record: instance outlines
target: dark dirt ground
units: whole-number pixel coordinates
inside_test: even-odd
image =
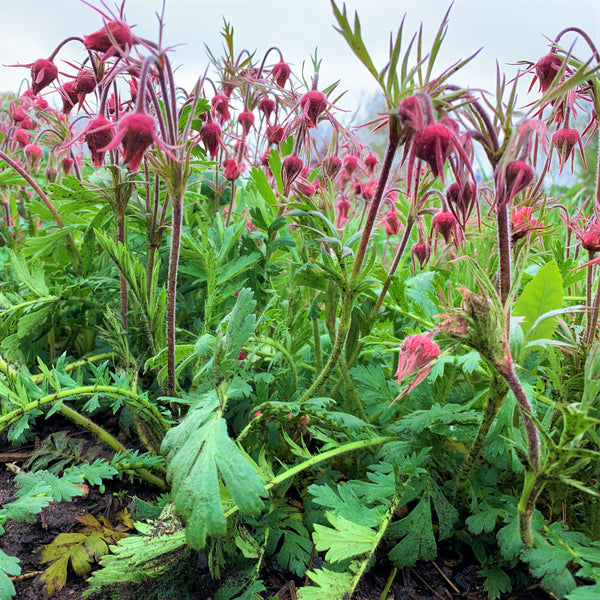
[[[112,492],[119,491],[121,484],[117,481],[112,489],[108,484],[104,494],[92,488],[87,499],[76,498],[71,502],[53,503],[42,511],[32,523],[6,523],[6,533],[0,537],[0,547],[6,554],[20,558],[22,576],[13,579],[19,600],[38,600],[46,597],[39,575],[44,567],[39,561],[37,550],[41,545],[48,544],[60,533],[80,531],[81,526],[76,517],[86,514],[112,516],[120,507]],[[481,586],[482,579],[478,576],[475,566],[469,559],[457,555],[450,549],[442,548],[436,562],[424,563],[397,572],[386,600],[486,600],[487,596]],[[127,600],[158,598],[177,600],[211,600],[219,585],[210,576],[203,556],[190,558],[189,568],[196,571],[195,581],[176,594],[154,596],[144,589],[132,590],[124,595]],[[274,596],[282,600],[296,600],[296,589],[305,583],[281,570],[274,559],[266,560],[260,575],[268,591],[262,596],[265,600]],[[23,466],[33,446],[15,450],[0,439],[0,505],[14,500],[13,472],[7,468],[7,462]],[[394,568],[382,553],[375,567],[366,574],[353,598],[357,600],[381,600],[381,594]],[[79,600],[85,588],[85,581],[70,571],[66,586],[51,596],[56,600]],[[549,600],[553,597],[534,586],[505,595],[505,600]],[[125,507],[131,502],[133,494],[144,499],[151,499],[153,492],[126,482],[128,494],[122,501]],[[14,453],[23,455],[15,460]]]

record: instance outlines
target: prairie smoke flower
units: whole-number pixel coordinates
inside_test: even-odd
[[[324,159],[321,166],[321,171],[324,176],[331,180],[335,179],[339,172],[342,166],[342,162],[340,158],[336,155],[332,155]]]
[[[537,78],[539,82],[539,89],[543,94],[549,89],[560,71],[562,66],[562,61],[556,53],[551,52],[538,60],[534,67]]]
[[[378,163],[378,159],[377,158],[374,154],[370,153],[364,160],[364,164],[367,172],[369,176],[373,176],[374,170]]]
[[[114,138],[114,124],[103,116],[99,115],[98,117],[89,120],[84,131],[85,140],[90,150],[92,161],[95,167],[100,167],[104,164],[104,160],[106,149]]]
[[[285,157],[282,162],[281,174],[283,185],[283,191],[284,195],[288,195],[292,184],[296,178],[300,175],[304,166],[302,159],[295,154],[293,154]]]
[[[291,70],[288,64],[282,61],[281,61],[273,66],[271,70],[271,76],[275,82],[279,87],[283,88],[287,82],[291,74]]]
[[[587,231],[583,235],[581,239],[581,246],[586,250],[591,253],[600,252],[600,225],[594,221],[590,225]]]
[[[214,160],[218,152],[219,148],[223,146],[221,139],[222,132],[219,124],[213,121],[207,121],[202,127],[199,136],[209,154],[211,159]]]
[[[32,80],[31,91],[33,95],[37,95],[42,89],[46,87],[56,79],[58,75],[58,69],[54,63],[46,59],[39,59],[30,65],[31,67],[31,74]]]
[[[270,145],[279,145],[283,138],[285,131],[283,127],[278,125],[268,125],[266,129],[266,134],[267,140]]]
[[[422,101],[419,97],[413,95],[405,98],[398,104],[398,112],[401,124],[403,128],[404,132],[403,138],[410,137],[415,133],[423,128],[425,124],[425,118]]]
[[[537,219],[532,218],[534,207],[529,206],[525,206],[518,209],[514,209],[511,214],[510,222],[511,226],[511,236],[513,243],[520,239],[522,239],[538,226]]]
[[[20,123],[21,130],[22,129],[27,130],[31,130],[35,129],[35,125],[32,119],[28,117],[25,117]]]
[[[344,172],[344,176],[349,179],[359,166],[358,157],[354,155],[346,155],[343,159],[342,165]]]
[[[224,160],[223,167],[223,174],[225,178],[229,181],[234,181],[239,178],[243,168],[243,165],[232,158]]]
[[[14,132],[13,137],[14,141],[21,146],[25,146],[30,143],[30,139],[32,134],[24,129],[18,129]]]
[[[336,204],[337,220],[338,227],[344,227],[348,219],[348,215],[350,208],[350,203],[346,197],[342,197]]]
[[[41,97],[37,97],[34,101],[34,105],[37,110],[43,111],[47,109],[49,105],[48,106],[48,102],[45,99]]]
[[[211,104],[213,112],[220,122],[224,122],[229,120],[231,118],[229,110],[229,101],[228,97],[222,94],[217,94],[211,99]]]
[[[258,107],[260,111],[264,114],[267,121],[270,119],[270,115],[275,111],[276,106],[275,101],[265,96],[259,103]]]
[[[140,165],[146,150],[154,142],[160,145],[156,132],[156,123],[153,117],[140,110],[127,114],[121,118],[117,125],[117,136],[103,149],[106,151],[122,144],[122,148],[124,160],[124,165],[131,171],[137,171]]]
[[[305,93],[301,99],[299,104],[309,129],[310,128],[316,127],[319,116],[324,112],[327,107],[328,102],[324,94],[317,90],[312,90]]]
[[[458,222],[452,212],[446,210],[442,210],[435,215],[432,220],[432,230],[435,235],[434,251],[437,251],[437,240],[440,233],[441,233],[446,243],[450,243],[453,237],[455,242],[460,242],[460,236],[458,226]]]
[[[416,274],[416,266],[415,259],[417,260],[421,269],[426,265],[429,259],[430,253],[430,247],[426,244],[422,242],[416,242],[411,248],[411,257],[413,268],[413,270]]]
[[[461,184],[457,182],[452,183],[446,190],[446,197],[450,210],[456,217],[462,227],[465,227],[477,202],[477,189],[476,184],[470,181],[467,181]]]
[[[74,80],[73,85],[73,91],[77,94],[84,96],[91,93],[95,90],[96,86],[96,80],[93,71],[89,69],[81,69],[78,73]]]
[[[418,334],[409,336],[405,339],[401,346],[397,372],[395,374],[399,384],[404,379],[414,374],[418,374],[411,383],[392,403],[393,404],[403,396],[413,389],[427,376],[431,369],[431,362],[440,356],[440,350],[437,344],[433,341],[429,335]]]
[[[62,170],[65,175],[69,175],[72,172],[74,164],[74,161],[71,157],[67,156],[62,160],[61,165]]]
[[[317,189],[317,186],[305,179],[300,178],[295,181],[295,189],[301,194],[307,197],[312,197]]]
[[[17,106],[12,108],[11,115],[13,120],[18,123],[22,121],[26,118],[27,118],[27,114],[22,106]]]
[[[434,123],[417,132],[413,141],[416,157],[425,161],[428,165],[434,177],[439,177],[443,180],[444,165],[450,155],[454,142],[454,133],[447,127],[440,123]]]
[[[24,148],[24,152],[27,159],[27,169],[34,173],[38,172],[44,154],[42,148],[35,144],[29,144]]]
[[[384,227],[385,231],[388,236],[397,235],[401,229],[402,225],[397,215],[397,211],[393,208],[391,208],[386,214],[384,218]]]
[[[89,50],[106,53],[106,58],[120,53],[120,50],[127,50],[133,43],[134,39],[131,30],[127,24],[121,21],[114,20],[106,23],[104,27],[97,31],[89,35],[84,36],[84,46]]]
[[[523,160],[516,160],[508,163],[506,166],[504,174],[505,184],[505,197],[504,202],[508,202],[529,185],[533,181],[534,175],[534,170],[528,163]]]
[[[80,100],[80,96],[75,90],[75,81],[67,81],[59,90],[63,100],[63,105],[62,112],[65,114],[69,114],[75,105]]]
[[[249,110],[243,110],[238,116],[238,122],[242,127],[245,136],[246,136],[252,127],[253,127],[255,119],[254,114]]]
[[[573,150],[576,144],[578,144],[585,170],[587,170],[587,165],[579,131],[571,128],[563,128],[556,131],[551,138],[553,146],[558,150],[559,156],[560,173],[562,170],[569,157],[571,157],[571,170],[573,170],[574,156]]]

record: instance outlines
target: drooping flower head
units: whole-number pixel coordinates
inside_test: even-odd
[[[537,78],[539,82],[539,88],[542,93],[546,92],[551,86],[562,67],[562,62],[559,56],[555,52],[551,52],[538,60],[534,67]]]
[[[434,177],[439,177],[443,180],[444,165],[449,156],[453,148],[454,134],[449,128],[440,123],[435,123],[426,127],[422,130],[416,133],[413,141],[415,150],[416,157],[425,161],[428,165]]]
[[[23,149],[27,159],[27,169],[33,173],[37,173],[41,164],[43,157],[43,149],[36,144],[29,144]]]
[[[47,59],[37,59],[31,66],[31,73],[32,81],[31,90],[33,95],[37,95],[42,89],[46,87],[56,79],[58,75],[58,69],[54,63]]]
[[[132,32],[129,26],[122,21],[117,20],[113,20],[107,22],[101,29],[89,35],[84,36],[84,46],[89,50],[106,53],[105,58],[120,54],[122,50],[128,50],[133,43],[134,39]]]
[[[270,119],[271,114],[275,111],[276,105],[275,101],[267,97],[261,99],[258,105],[259,110],[264,114],[267,121]]]
[[[225,178],[229,181],[234,181],[239,178],[243,168],[243,165],[232,158],[224,160],[223,167],[223,174]]]
[[[576,144],[578,144],[585,170],[587,170],[587,166],[580,134],[578,130],[571,128],[561,128],[554,133],[551,138],[553,146],[558,150],[560,173],[570,156],[571,160],[571,170],[573,170],[574,156],[574,152],[573,151]]]
[[[221,127],[214,121],[210,120],[203,124],[199,136],[209,154],[211,159],[215,159],[220,148],[223,144],[221,139],[222,133]]]
[[[275,82],[279,87],[283,88],[287,82],[291,74],[291,69],[287,63],[280,61],[273,66],[271,70],[271,76]]]
[[[85,140],[89,148],[94,166],[100,167],[104,164],[104,160],[106,149],[114,138],[114,124],[103,116],[99,115],[98,117],[89,120],[85,129],[84,134]]]
[[[316,127],[319,117],[326,110],[328,103],[324,94],[317,90],[310,90],[304,94],[300,101],[299,105],[301,109],[308,128],[312,128]]]
[[[397,212],[394,208],[390,208],[386,214],[384,218],[384,228],[387,235],[390,236],[397,235],[401,229],[402,224],[398,216]]]
[[[287,196],[295,179],[300,175],[304,166],[302,159],[295,154],[292,154],[285,157],[282,162],[281,174],[283,185],[283,193]]]

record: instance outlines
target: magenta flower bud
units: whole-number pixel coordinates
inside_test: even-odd
[[[333,155],[328,157],[323,160],[321,169],[324,176],[331,180],[335,179],[339,172],[342,166],[342,161],[337,155]]]
[[[254,114],[248,110],[243,110],[238,116],[238,122],[242,127],[245,136],[246,136],[252,127],[253,127],[255,119]]]
[[[25,119],[27,118],[27,114],[22,106],[18,106],[14,107],[11,112],[12,119],[16,122],[19,123]]]
[[[509,201],[513,198],[533,181],[534,177],[534,170],[528,163],[523,160],[516,160],[508,163],[505,170],[506,197],[505,201]]]
[[[41,97],[37,97],[34,101],[34,105],[37,110],[43,111],[47,109],[48,107],[48,103],[45,99]]]
[[[269,144],[274,145],[279,145],[284,137],[285,131],[283,127],[278,125],[269,125],[266,129],[266,136]]]
[[[21,128],[27,130],[31,130],[35,129],[35,124],[31,118],[27,117],[26,117],[21,121],[20,126]]]
[[[229,110],[229,101],[228,97],[222,94],[216,94],[211,101],[212,108],[214,113],[221,122],[227,121],[231,118]]]
[[[574,155],[573,150],[576,144],[578,144],[584,164],[584,166],[587,170],[585,155],[578,130],[570,128],[562,128],[554,133],[552,136],[552,143],[557,149],[559,153],[559,163],[561,172],[568,158],[571,157],[572,167],[573,169]]]
[[[44,153],[42,148],[35,144],[29,144],[24,148],[24,152],[27,160],[27,168],[34,173],[38,173]]]
[[[413,270],[417,271],[416,270],[415,265],[415,259],[417,260],[421,269],[426,265],[429,259],[430,254],[430,250],[429,246],[422,242],[416,242],[411,248],[411,257],[413,264]]]
[[[370,153],[364,160],[364,164],[367,172],[369,176],[373,176],[374,170],[378,163],[378,159],[377,158],[374,154]]]
[[[561,70],[562,64],[561,60],[556,53],[551,52],[540,59],[535,65],[535,71],[539,82],[540,88],[539,88],[542,93],[546,92],[551,86],[560,70]]]
[[[259,103],[258,107],[260,111],[264,114],[268,122],[270,116],[275,110],[276,106],[275,101],[265,96]]]
[[[103,28],[89,35],[84,36],[84,46],[89,50],[100,52],[108,52],[112,50],[116,54],[115,45],[122,49],[126,49],[133,44],[133,36],[131,30],[127,24],[121,21],[114,20],[107,22]]]
[[[56,79],[58,75],[58,69],[54,63],[46,59],[37,59],[31,66],[31,71],[32,83],[31,90],[33,95],[37,95],[42,89],[46,87]]]
[[[345,224],[348,218],[348,214],[350,209],[350,203],[346,197],[342,197],[336,204],[336,210],[338,214],[338,227],[344,227]]]
[[[346,155],[343,159],[343,163],[344,175],[349,178],[357,169],[359,165],[358,157],[354,155]]]
[[[240,163],[237,163],[235,159],[231,158],[225,160],[223,164],[223,174],[225,178],[229,181],[234,181],[239,178],[243,167]]]
[[[465,226],[475,205],[477,191],[476,184],[468,180],[461,185],[457,182],[452,183],[446,190],[446,198],[453,212],[457,216],[463,227]]]
[[[32,134],[24,129],[18,129],[14,132],[13,137],[14,141],[21,146],[25,146],[30,143],[30,139]]]
[[[401,101],[398,107],[398,112],[403,129],[407,130],[405,135],[413,134],[422,129],[424,125],[425,121],[423,110],[422,100],[416,96],[408,96]]]
[[[89,69],[81,69],[77,75],[73,83],[73,90],[76,94],[81,95],[86,95],[93,92],[96,87],[96,80],[93,72]]]
[[[396,374],[399,383],[405,378],[420,371],[419,375],[411,385],[410,389],[414,388],[418,383],[424,379],[431,369],[431,367],[427,368],[431,361],[440,356],[440,350],[438,346],[429,336],[420,334],[408,336],[401,345],[398,367]]]
[[[59,90],[61,94],[63,101],[63,105],[62,112],[65,114],[69,114],[73,108],[77,103],[79,99],[79,94],[74,90],[75,85],[75,81],[68,81]]]
[[[292,184],[294,181],[300,174],[304,166],[302,159],[295,154],[287,156],[282,160],[281,174],[283,185],[283,191],[284,195],[288,195]]]
[[[532,215],[534,208],[529,206],[525,206],[518,209],[514,209],[511,214],[510,222],[511,228],[511,237],[513,242],[523,238],[538,226],[537,219],[532,218]]]
[[[145,152],[155,140],[156,136],[156,123],[153,117],[141,111],[136,111],[126,115],[120,119],[117,125],[117,137],[109,144],[115,146],[119,141],[122,145],[124,164],[130,171],[138,171]]]
[[[59,176],[59,172],[56,168],[50,167],[46,169],[44,174],[45,178],[48,183],[52,183],[56,182]]]
[[[202,127],[199,136],[210,156],[210,158],[214,160],[222,144],[221,137],[222,133],[219,124],[213,121],[207,121]]]
[[[443,124],[436,123],[426,127],[415,135],[414,140],[415,155],[420,159],[425,161],[428,165],[434,177],[440,176],[443,182],[443,175],[444,165],[450,154],[452,149],[454,134]]]
[[[298,192],[307,197],[312,197],[317,189],[316,185],[306,180],[298,179],[295,184],[295,187]]]
[[[597,222],[593,222],[590,226],[586,233],[582,237],[581,242],[581,246],[586,250],[591,253],[600,252],[600,227]]]
[[[299,103],[303,114],[309,128],[316,127],[318,119],[327,107],[327,100],[324,94],[317,90],[312,90],[304,94]]]
[[[282,61],[281,61],[273,66],[271,70],[271,76],[275,82],[278,86],[283,88],[287,82],[291,74],[291,70],[288,64]]]
[[[104,160],[106,151],[105,148],[112,142],[114,135],[114,124],[103,116],[99,115],[98,117],[89,120],[85,129],[84,136],[90,151],[93,165],[96,167],[100,167],[104,164]]]
[[[384,220],[384,227],[385,231],[388,236],[397,235],[401,229],[402,225],[398,217],[395,209],[391,208],[386,214]]]
[[[452,237],[452,234],[455,229],[457,222],[453,214],[449,211],[440,211],[432,218],[432,226],[435,231],[440,231],[446,243],[449,243]]]

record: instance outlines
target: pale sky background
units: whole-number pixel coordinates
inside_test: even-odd
[[[188,90],[209,64],[204,45],[208,45],[216,55],[220,54],[223,17],[233,25],[237,49],[256,50],[259,57],[273,44],[281,49],[285,59],[299,71],[303,61],[307,63],[307,77],[311,75],[310,58],[316,47],[323,62],[319,83],[324,86],[341,78],[340,88],[351,91],[341,105],[349,112],[378,89],[369,73],[355,57],[340,34],[332,30],[335,20],[328,0],[166,0],[166,26],[164,37],[166,45],[181,44],[172,55],[173,66],[180,65],[176,82]],[[544,36],[553,37],[566,26],[581,26],[600,47],[600,0],[455,0],[450,16],[450,24],[440,57],[440,66],[447,66],[461,58],[465,58],[482,46],[484,50],[453,81],[460,85],[494,90],[496,59],[510,79],[518,69],[510,64],[525,59],[534,61],[548,52],[548,43]],[[32,62],[39,57],[47,57],[61,40],[70,35],[80,36],[94,32],[102,26],[101,16],[78,0],[0,0],[2,31],[0,38],[0,65]],[[350,16],[358,11],[366,44],[377,68],[383,67],[387,61],[390,29],[396,31],[405,12],[405,44],[423,21],[427,49],[450,2],[445,0],[347,0],[346,5]],[[156,39],[158,30],[155,12],[161,10],[163,0],[126,0],[126,20],[139,36]],[[29,70],[0,66],[0,91],[16,91]],[[60,60],[76,60],[82,57],[82,47],[72,41],[60,52],[57,63],[60,70],[67,70]],[[578,42],[573,53],[583,58],[592,56],[586,46]],[[563,45],[570,45],[574,37],[570,33],[563,38]],[[89,0],[96,6],[100,0]]]

